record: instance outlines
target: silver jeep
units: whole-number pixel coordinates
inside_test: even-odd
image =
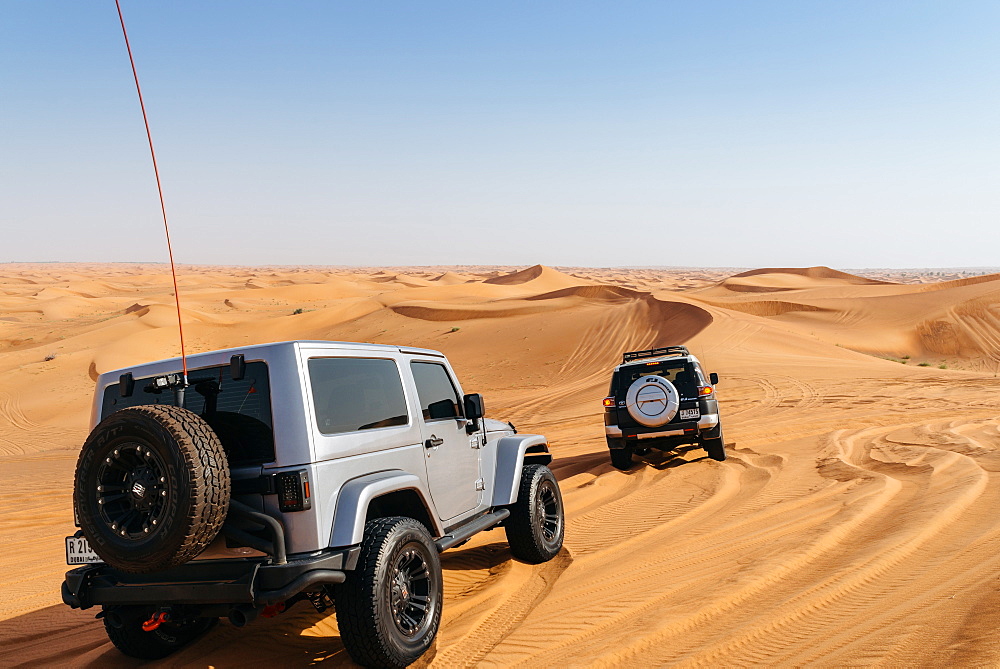
[[[511,424],[484,418],[481,395],[464,394],[446,357],[435,351],[394,346],[318,341],[292,341],[191,355],[186,376],[177,358],[106,373],[98,379],[89,435],[77,462],[73,509],[80,532],[66,539],[67,563],[79,566],[67,573],[61,591],[66,605],[83,609],[98,605],[110,640],[126,655],[147,659],[161,658],[201,635],[224,617],[238,627],[306,600],[321,611],[334,605],[343,644],[358,663],[376,666],[406,666],[430,648],[439,627],[443,594],[439,552],[460,545],[479,532],[503,525],[513,557],[533,564],[551,560],[562,548],[565,523],[559,486],[547,466],[552,459],[544,436],[518,433]]]

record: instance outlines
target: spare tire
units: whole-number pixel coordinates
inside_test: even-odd
[[[674,418],[679,406],[679,394],[671,382],[662,377],[654,375],[648,375],[635,380],[626,393],[626,407],[629,414],[637,423],[646,427],[658,427],[664,425]]]
[[[156,572],[183,564],[196,556],[216,538],[227,515],[231,491],[227,459],[218,436],[201,417],[185,408],[163,405],[148,405],[122,409],[110,415],[92,431],[84,445],[77,463],[74,491],[74,503],[81,528],[91,547],[104,562],[122,571],[136,573]]]

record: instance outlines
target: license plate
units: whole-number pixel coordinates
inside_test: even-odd
[[[100,558],[91,548],[86,538],[70,536],[65,538],[66,544],[66,564],[71,565],[91,564],[102,562]]]
[[[680,416],[681,420],[696,419],[700,417],[700,410],[696,408],[692,409],[680,409]]]

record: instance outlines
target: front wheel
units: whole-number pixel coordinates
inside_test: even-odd
[[[546,466],[537,464],[523,466],[517,500],[510,508],[511,514],[504,526],[509,546],[514,557],[525,562],[536,564],[547,562],[557,555],[563,544],[565,523],[560,489],[553,474]]]
[[[426,528],[416,520],[398,516],[371,520],[366,525],[357,567],[336,590],[335,605],[338,625],[344,645],[356,663],[366,666],[389,667],[405,667],[418,659],[433,643],[440,623],[442,604],[442,572],[437,550]]]
[[[189,643],[216,625],[218,618],[195,618],[190,620],[174,622],[164,622],[152,631],[145,631],[142,626],[156,612],[153,606],[121,606],[104,611],[103,620],[108,637],[118,650],[129,657],[149,660],[162,659]]]

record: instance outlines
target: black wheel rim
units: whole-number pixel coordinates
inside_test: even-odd
[[[120,539],[135,541],[146,539],[157,531],[162,525],[169,498],[166,482],[166,466],[159,454],[147,445],[135,442],[128,442],[117,445],[107,453],[97,472],[97,501],[100,517],[110,531]]]
[[[557,542],[562,528],[562,516],[559,495],[552,481],[546,480],[541,483],[538,489],[539,519],[541,534],[544,541],[551,546]]]
[[[390,575],[390,604],[393,620],[397,628],[405,637],[412,638],[419,634],[432,614],[432,585],[430,569],[425,555],[416,548],[407,548],[395,558]]]

